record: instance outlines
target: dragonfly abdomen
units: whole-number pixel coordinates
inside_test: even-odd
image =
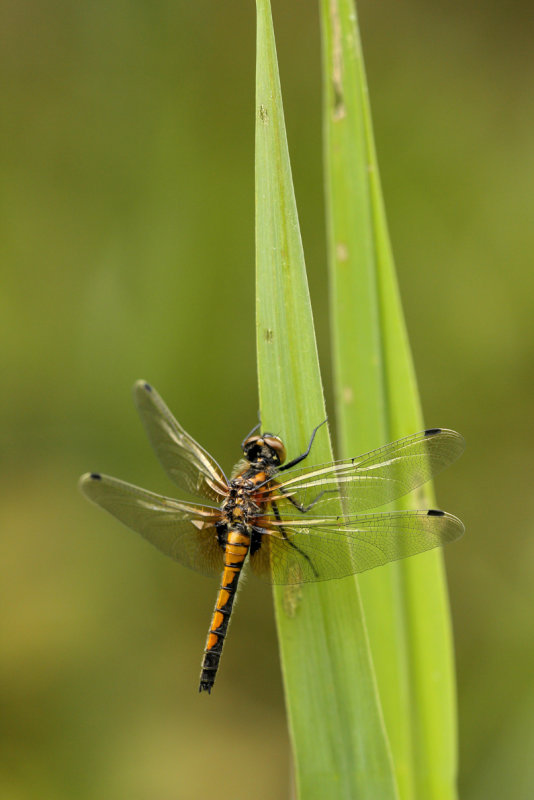
[[[218,593],[205,648],[202,662],[199,691],[206,691],[210,693],[214,683],[219,664],[233,606],[235,596],[244,561],[250,546],[250,537],[242,525],[228,530],[226,535],[224,567],[221,583]]]

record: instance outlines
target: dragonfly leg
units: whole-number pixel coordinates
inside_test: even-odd
[[[330,493],[336,493],[337,489],[322,490],[309,504],[305,506],[297,501],[288,492],[285,488],[281,486],[277,486],[276,489],[286,496],[287,499],[302,513],[307,513],[325,494]]]
[[[305,452],[288,463],[278,468],[280,472],[288,469],[294,466],[299,463],[306,458],[309,454],[316,434],[319,428],[327,422],[327,419],[325,419],[313,430],[307,449]]]
[[[293,548],[299,552],[308,562],[316,578],[318,578],[319,574],[316,569],[311,559],[307,553],[306,553],[292,541],[288,536],[283,526],[280,526],[279,529],[282,534],[283,539]],[[272,501],[271,504],[275,516],[278,522],[282,521],[276,502]]]

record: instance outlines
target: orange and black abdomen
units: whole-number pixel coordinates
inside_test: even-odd
[[[228,530],[226,536],[224,566],[222,579],[208,635],[202,663],[199,691],[207,691],[209,694],[214,683],[224,643],[237,587],[244,561],[250,546],[250,538],[241,525],[235,527]]]

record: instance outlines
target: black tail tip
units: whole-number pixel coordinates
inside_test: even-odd
[[[211,694],[211,691],[213,687],[213,684],[212,684],[202,681],[199,686],[199,693],[201,693],[205,691],[209,694]]]

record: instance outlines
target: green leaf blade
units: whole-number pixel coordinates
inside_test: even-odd
[[[390,756],[377,696],[357,585],[351,579],[306,585],[300,590],[277,588],[274,593],[284,681],[299,798],[356,798],[392,800],[397,797]],[[257,350],[262,427],[282,435],[290,449],[289,459],[304,451],[311,432],[326,416],[295,200],[287,146],[270,6],[268,0],[258,0],[256,139],[256,258],[257,280]],[[325,427],[319,431],[310,457],[315,464],[331,460],[333,454]]]
[[[422,429],[423,425],[413,365],[404,322],[385,217],[374,144],[366,81],[353,0],[321,0],[325,118],[325,162],[336,402],[341,455],[354,455]],[[455,693],[450,623],[441,554],[429,553],[361,576],[360,583],[379,689],[402,800],[454,799],[455,795],[456,761]],[[396,507],[428,507],[434,503],[431,487],[417,491],[417,501],[405,500]]]

